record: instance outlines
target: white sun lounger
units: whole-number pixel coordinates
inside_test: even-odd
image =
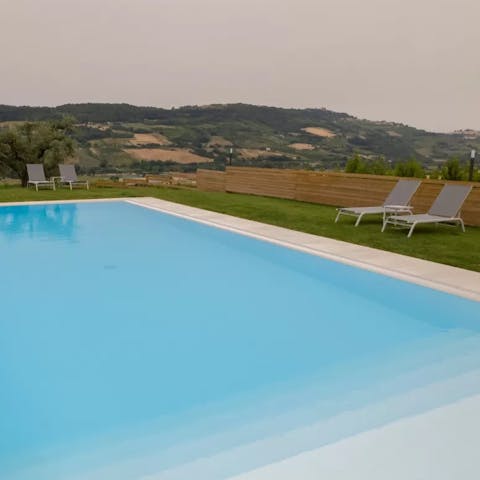
[[[471,185],[460,185],[446,184],[443,188],[426,214],[404,215],[393,215],[388,217],[383,226],[382,233],[388,224],[398,227],[409,228],[408,238],[410,238],[417,224],[443,223],[460,225],[464,233],[465,231],[464,223],[460,215],[460,211],[462,206],[472,189]]]
[[[76,186],[82,187],[86,187],[87,191],[89,189],[89,185],[88,181],[82,181],[78,180],[77,174],[74,165],[60,164],[59,169],[61,179],[61,183],[66,184],[70,187],[70,191]]]
[[[28,177],[27,187],[31,184],[35,186],[36,192],[41,187],[51,188],[55,191],[55,185],[54,181],[46,179],[44,171],[43,164],[26,164]]]
[[[351,207],[338,209],[338,213],[334,222],[337,223],[341,215],[347,215],[357,217],[355,226],[359,225],[364,215],[375,214],[384,214],[384,224],[385,222],[385,217],[387,212],[406,213],[412,213],[412,209],[409,205],[410,201],[422,182],[418,180],[399,180],[385,200],[383,205],[366,207]]]

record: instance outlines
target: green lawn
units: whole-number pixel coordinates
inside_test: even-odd
[[[0,202],[41,200],[100,198],[137,196],[150,196],[275,225],[399,253],[452,265],[480,272],[480,228],[468,227],[465,235],[459,229],[443,226],[426,226],[418,228],[411,239],[407,239],[405,231],[390,230],[382,234],[380,230],[380,219],[365,220],[358,228],[353,228],[353,218],[344,217],[339,224],[334,224],[335,208],[328,206],[271,198],[246,195],[206,192],[189,189],[157,187],[117,188],[94,188],[89,191],[81,190],[71,191],[64,189],[54,192],[45,190],[38,192],[17,187],[3,186],[0,190]]]

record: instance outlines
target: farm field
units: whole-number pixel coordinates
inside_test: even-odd
[[[146,161],[168,161],[183,164],[199,164],[212,162],[212,159],[200,156],[186,149],[169,149],[147,148],[143,148],[139,149],[124,149],[123,151],[136,159]]]
[[[310,134],[321,137],[327,138],[331,138],[336,136],[336,134],[330,130],[326,129],[327,128],[315,127],[306,127],[308,128],[303,128],[302,130]]]
[[[165,136],[158,133],[154,134],[146,133],[135,133],[133,139],[130,140],[130,144],[135,145],[158,145],[163,146],[170,145],[169,140]]]

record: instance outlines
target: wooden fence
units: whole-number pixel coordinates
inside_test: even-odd
[[[199,169],[197,172],[197,188],[200,190],[207,191],[226,192],[225,183],[225,172],[221,171]]]
[[[251,194],[289,199],[335,206],[361,206],[378,205],[382,203],[397,181],[398,177],[328,172],[314,172],[302,170],[293,170],[239,167],[227,167],[225,172],[206,170],[197,170],[197,185],[200,190]],[[424,213],[428,210],[446,181],[423,179],[422,183],[412,200],[412,204],[416,213]],[[480,183],[472,183],[473,188],[462,209],[462,216],[467,224],[480,226]]]

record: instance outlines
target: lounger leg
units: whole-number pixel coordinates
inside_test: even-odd
[[[86,185],[88,191],[89,189],[89,183],[87,180]]]
[[[342,213],[342,210],[339,210],[335,220],[335,223],[337,223]],[[87,190],[88,188],[88,183],[87,185]]]
[[[357,222],[356,220],[355,227],[357,227],[359,225],[364,214],[362,212],[358,217]]]
[[[459,219],[459,223],[461,227],[463,232],[465,233],[465,227],[463,219]]]
[[[414,229],[416,225],[416,222],[414,222],[411,227],[407,236],[407,238],[410,238],[412,236]]]
[[[72,184],[72,182],[69,183],[70,189],[71,191],[73,189]]]
[[[386,218],[383,223],[381,231],[383,233],[385,230],[388,223],[388,218]]]
[[[35,186],[37,193],[38,191],[38,185],[36,182]]]

